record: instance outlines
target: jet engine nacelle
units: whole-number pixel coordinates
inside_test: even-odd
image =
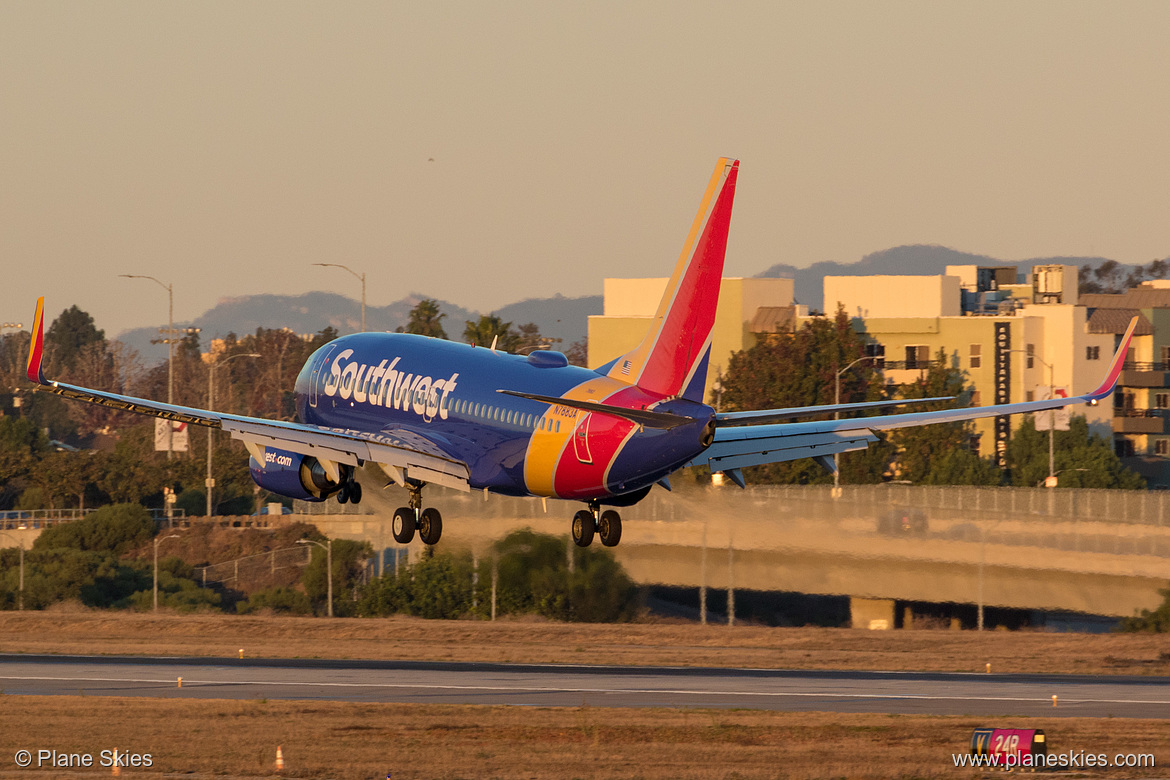
[[[330,478],[325,469],[316,458],[269,447],[264,450],[265,462],[260,464],[253,456],[250,461],[251,476],[256,484],[268,491],[291,498],[308,501],[323,501],[338,490],[348,478],[351,466],[339,464],[341,483],[335,482]]]

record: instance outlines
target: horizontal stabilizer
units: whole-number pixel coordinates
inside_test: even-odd
[[[606,413],[626,419],[648,428],[670,429],[696,421],[692,417],[638,409],[630,409],[592,401],[570,399],[501,389],[496,392],[550,404],[563,406],[590,412]]]
[[[830,405],[798,407],[780,409],[722,413],[716,414],[717,426],[722,427],[773,423],[800,417],[883,408],[902,405],[951,401],[955,397],[934,397],[936,398],[904,399]]]

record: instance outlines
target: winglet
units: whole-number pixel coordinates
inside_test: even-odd
[[[32,336],[26,370],[28,380],[38,384],[46,384],[42,370],[44,343],[43,323],[44,311],[44,298],[42,295],[37,302],[32,330]]]
[[[1112,393],[1123,369],[1131,340],[1139,318],[1134,315],[1129,325],[1112,360],[1107,373],[1100,386],[1085,398],[1091,401],[1097,401]]]

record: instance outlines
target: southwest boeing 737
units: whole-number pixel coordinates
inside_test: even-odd
[[[564,354],[547,350],[518,355],[411,334],[361,333],[340,337],[316,351],[302,368],[295,385],[299,422],[275,421],[166,404],[46,380],[42,373],[44,298],[38,301],[26,376],[44,391],[100,405],[227,431],[248,448],[253,480],[271,493],[308,501],[360,502],[361,489],[354,472],[366,463],[377,464],[410,498],[393,516],[393,536],[400,543],[409,543],[417,532],[424,544],[437,544],[443,528],[440,512],[422,502],[425,485],[578,501],[586,506],[571,519],[575,544],[587,547],[596,534],[607,547],[617,545],[623,532],[619,509],[637,504],[657,483],[669,490],[668,475],[682,467],[704,465],[743,487],[743,467],[810,457],[831,469],[833,454],[863,449],[876,440],[875,431],[1044,410],[1101,399],[1113,392],[1136,321],[1131,323],[1101,385],[1088,395],[995,406],[800,422],[798,418],[913,403],[890,401],[723,413],[704,403],[703,395],[739,162],[720,158],[646,337],[637,348],[594,370],[569,365]]]

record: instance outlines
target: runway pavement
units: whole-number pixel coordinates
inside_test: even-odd
[[[927,714],[1170,718],[1170,678],[1057,675],[1011,675],[650,667],[626,667],[409,662],[261,659],[154,658],[133,657],[0,655],[0,688],[8,695],[87,695],[243,699],[309,699],[370,702],[444,703],[537,706],[583,706],[742,708],[794,711],[878,712]]]

